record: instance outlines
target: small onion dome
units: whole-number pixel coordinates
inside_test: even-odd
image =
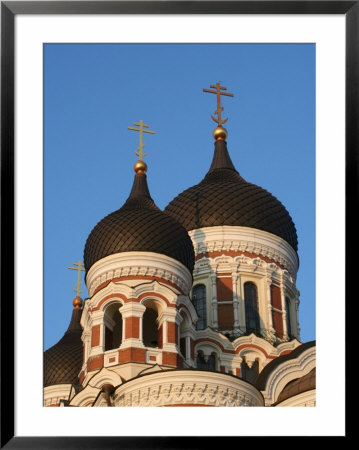
[[[297,251],[298,246],[296,228],[289,214],[283,205],[270,193],[264,189],[243,179],[236,170],[228,153],[226,141],[222,139],[216,139],[214,155],[210,169],[203,180],[198,184],[184,191],[168,204],[164,210],[185,227],[187,231],[204,227],[225,226],[240,226],[254,228],[268,232],[280,237],[286,241]]]
[[[313,368],[309,373],[299,378],[293,380],[288,383],[283,389],[279,395],[277,400],[273,406],[285,400],[305,392],[316,389],[316,368]]]
[[[72,384],[76,385],[79,383],[78,376],[82,366],[83,350],[83,344],[81,338],[82,332],[82,328],[80,324],[82,309],[75,307],[72,313],[72,317],[68,328],[66,332],[59,342],[44,352],[44,387],[59,384]],[[74,299],[80,299],[80,296]]]
[[[192,273],[194,265],[194,251],[192,242],[186,230],[175,220],[156,206],[150,195],[147,183],[146,164],[140,161],[135,164],[135,172],[134,183],[130,195],[124,205],[118,210],[108,215],[97,224],[91,232],[86,243],[84,253],[84,264],[87,272],[96,262],[112,254],[137,251],[142,252],[152,252],[168,256],[182,263]]]
[[[255,384],[258,390],[265,390],[267,382],[270,376],[281,364],[298,357],[305,351],[310,348],[316,346],[316,342],[317,341],[313,340],[300,345],[288,354],[283,355],[278,357],[274,359],[269,363],[265,366],[256,379]]]

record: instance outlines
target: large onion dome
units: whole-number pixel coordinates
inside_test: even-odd
[[[82,311],[80,308],[82,302],[80,298],[76,297],[73,303],[75,307],[73,311],[70,323],[66,332],[59,342],[44,352],[43,368],[44,382],[44,387],[60,384],[71,384],[76,385],[79,383],[78,376],[82,366],[83,344],[81,339],[82,329],[80,322]]]
[[[204,227],[225,226],[238,226],[254,228],[271,233],[284,239],[297,251],[297,235],[295,226],[288,212],[278,199],[264,189],[243,179],[236,170],[228,153],[226,141],[220,138],[215,141],[214,157],[209,171],[200,183],[184,191],[168,204],[164,210],[185,227],[187,231]]]
[[[91,232],[86,243],[84,253],[84,261],[86,272],[94,264],[103,258],[117,253],[138,251],[143,252],[152,252],[168,256],[182,263],[192,274],[194,263],[194,251],[192,242],[186,230],[175,220],[156,206],[150,195],[145,174],[147,166],[142,160],[135,164],[136,174],[131,192],[125,204],[118,210],[108,215],[97,224]]]

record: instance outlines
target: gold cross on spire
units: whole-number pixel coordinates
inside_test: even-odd
[[[233,97],[235,95],[231,93],[221,92],[223,90],[227,90],[227,88],[223,86],[222,87],[218,81],[215,85],[210,85],[210,88],[216,89],[217,90],[203,89],[204,92],[213,93],[217,95],[217,109],[214,114],[217,114],[217,119],[211,115],[212,120],[213,120],[220,126],[226,122],[227,122],[228,118],[222,120],[221,115],[222,110],[225,108],[221,107],[221,101],[220,97],[221,95]]]
[[[139,123],[134,123],[134,125],[139,127],[140,128],[128,127],[129,130],[139,131],[139,142],[140,140],[139,147],[136,149],[139,151],[135,151],[135,153],[139,158],[140,161],[142,161],[143,157],[146,156],[146,153],[143,153],[142,149],[144,148],[143,139],[143,133],[155,134],[155,132],[150,130],[146,130],[145,128],[149,128],[149,125],[145,124],[144,123],[141,119]]]
[[[80,293],[84,291],[80,289],[81,283],[82,285],[81,276],[81,272],[86,270],[84,268],[84,266],[81,261],[79,261],[74,263],[74,266],[77,266],[75,267],[68,267],[68,269],[76,270],[78,273],[78,275],[76,287],[74,290],[77,294],[77,296],[80,296]]]

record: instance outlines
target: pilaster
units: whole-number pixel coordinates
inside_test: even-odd
[[[217,288],[216,284],[217,282],[217,278],[216,273],[212,274],[211,273],[212,291],[212,299],[211,303],[212,307],[212,311],[213,317],[212,315],[213,324],[213,328],[217,329],[218,327],[218,309],[217,292]]]
[[[233,301],[234,321],[233,328],[234,326],[234,332],[239,332],[240,323],[239,322],[239,301],[237,293],[238,279],[238,274],[234,268],[234,272],[232,268],[232,281]]]

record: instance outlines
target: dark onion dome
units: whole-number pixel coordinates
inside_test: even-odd
[[[234,167],[228,152],[225,140],[217,139],[215,143],[214,157],[209,171],[200,183],[184,191],[168,204],[165,211],[184,226],[188,231],[204,227],[210,227],[227,225],[232,226],[240,226],[254,228],[268,232],[280,237],[286,241],[297,251],[298,246],[296,228],[288,212],[276,197],[264,189],[243,179]]]
[[[258,376],[255,383],[257,389],[261,390],[265,390],[267,382],[271,374],[277,369],[279,365],[289,360],[294,359],[301,355],[303,352],[312,347],[315,347],[317,341],[313,340],[306,343],[302,344],[289,353],[278,357],[273,360],[265,366]]]
[[[97,224],[91,232],[86,243],[84,253],[84,263],[86,272],[98,261],[110,255],[125,252],[152,252],[168,256],[182,263],[192,273],[194,265],[194,251],[192,242],[186,230],[175,220],[156,206],[149,193],[145,170],[147,166],[141,161],[145,169],[138,168],[139,161],[135,166],[136,172],[132,189],[130,195],[124,205],[118,210],[108,215]]]
[[[82,329],[80,322],[82,311],[79,306],[76,306],[75,301],[80,297],[76,297],[73,304],[75,306],[69,326],[66,332],[59,342],[44,352],[44,387],[60,384],[71,384],[76,385],[79,383],[78,376],[82,366],[83,352],[83,344],[81,339]]]
[[[272,406],[276,405],[287,399],[308,391],[316,389],[316,368],[313,368],[309,373],[299,378],[293,380],[288,383],[283,389],[279,395],[277,400]]]

